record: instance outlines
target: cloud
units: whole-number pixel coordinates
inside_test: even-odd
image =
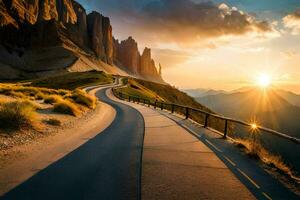
[[[292,34],[295,35],[299,35],[300,33],[300,9],[296,10],[295,12],[288,15],[283,18],[283,22],[286,28],[290,29]]]
[[[192,52],[181,50],[166,49],[162,49],[154,48],[152,51],[153,57],[158,60],[159,60],[163,67],[164,68],[171,67],[175,67],[179,65],[181,65],[195,56]]]
[[[289,51],[280,52],[280,55],[285,59],[289,60],[295,57],[296,56],[296,52],[294,51],[289,50]]]
[[[258,21],[254,17],[239,10],[235,7],[230,8],[228,5],[224,4],[217,5],[209,1],[204,1],[197,3],[187,0],[179,0],[175,2],[172,0],[162,0],[158,1],[154,1],[146,5],[142,10],[144,13],[143,23],[147,24],[149,28],[151,27],[153,31],[157,31],[167,35],[174,39],[183,40],[189,40],[194,41],[198,39],[209,38],[227,35],[242,35],[251,32],[262,33],[272,31],[271,25],[265,21]]]
[[[226,35],[241,36],[250,33],[254,33],[260,36],[273,31],[273,26],[266,21],[260,21],[253,15],[248,14],[235,7],[231,7],[226,4],[216,4],[209,0],[199,0],[195,1],[189,0],[127,0],[98,0],[91,3],[95,7],[104,10],[105,14],[111,15],[114,28],[119,35],[130,33],[140,41],[144,41],[150,43],[175,43],[181,45],[189,45],[201,42],[208,39],[215,38]]]

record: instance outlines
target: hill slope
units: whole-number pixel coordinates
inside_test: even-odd
[[[251,88],[250,90],[241,92],[237,92],[229,94],[222,94],[213,95],[197,98],[197,101],[220,113],[224,114],[224,115],[248,121],[256,119],[260,124],[270,128],[284,132],[293,136],[299,136],[300,128],[299,122],[300,118],[300,107],[295,106],[290,103],[282,96],[276,90],[272,89],[265,91],[260,90]]]

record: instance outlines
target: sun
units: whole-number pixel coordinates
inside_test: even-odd
[[[267,74],[260,74],[257,79],[257,83],[260,87],[265,88],[269,87],[271,85],[272,81],[271,76]]]

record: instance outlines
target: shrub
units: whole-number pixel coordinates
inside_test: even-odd
[[[92,109],[95,108],[96,104],[96,98],[92,96],[81,90],[77,89],[72,93],[71,97],[76,103],[81,104],[87,106],[87,107]]]
[[[35,96],[36,101],[37,100],[41,100],[45,98],[45,96],[42,92],[38,92]]]
[[[78,116],[80,114],[80,110],[78,108],[75,104],[68,100],[62,100],[54,104],[54,108],[53,109],[54,111],[59,113],[72,115],[74,116]]]
[[[64,96],[70,93],[69,92],[68,90],[60,89],[56,92],[60,95],[63,96]]]
[[[44,122],[50,125],[55,126],[60,126],[61,125],[61,121],[60,121],[56,119],[47,119],[49,120],[45,120]]]
[[[44,102],[48,104],[53,104],[59,102],[63,100],[61,96],[55,95],[48,95],[44,97]]]
[[[0,128],[7,129],[18,129],[32,127],[34,126],[35,115],[37,113],[35,112],[36,108],[34,104],[32,102],[28,101],[14,101],[12,102],[5,102],[1,104],[0,109]]]
[[[16,92],[12,91],[10,92],[10,96],[12,96],[18,98],[24,99],[28,98],[26,95],[20,92]]]

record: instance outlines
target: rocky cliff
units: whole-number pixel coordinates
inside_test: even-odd
[[[137,42],[131,37],[126,40],[119,42],[113,38],[111,22],[109,18],[103,16],[99,13],[94,11],[87,15],[86,11],[80,4],[73,0],[0,0],[0,71],[9,68],[20,71],[23,75],[27,73],[65,71],[77,62],[78,69],[78,60],[89,60],[84,63],[92,63],[96,66],[107,64],[112,66],[112,68],[118,66],[134,76],[157,81],[162,81],[156,69],[154,62],[151,57],[151,50],[146,48],[142,55],[139,54]]]
[[[129,38],[120,42],[117,40],[114,41],[114,52],[115,50],[114,59],[115,61],[120,63],[129,73],[133,74],[138,77],[154,81],[161,82],[162,82],[161,76],[159,74],[155,65],[155,63],[151,55],[151,49],[150,49],[146,47],[141,56],[138,49],[138,45],[136,41],[131,37],[129,37]]]

